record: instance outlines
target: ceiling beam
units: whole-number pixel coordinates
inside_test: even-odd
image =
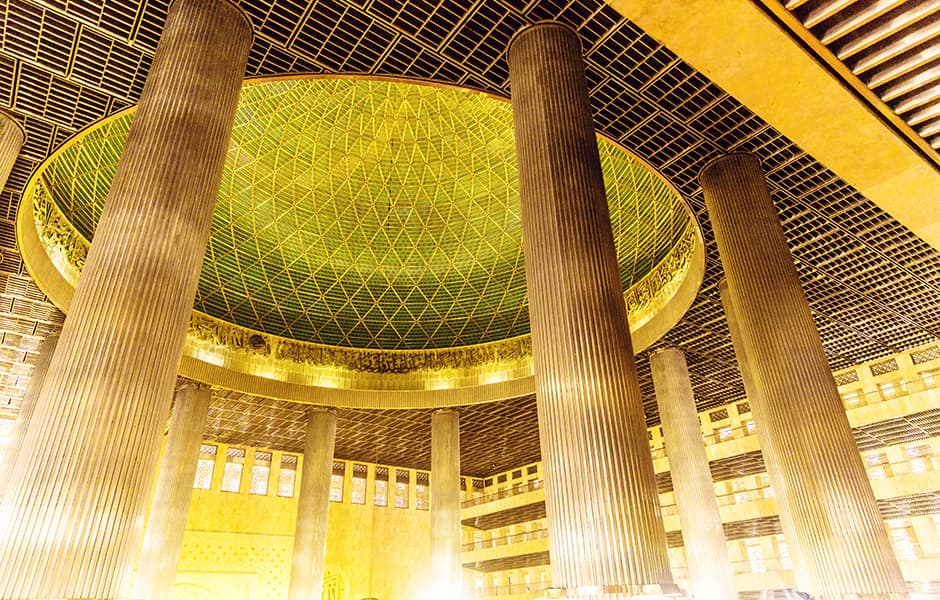
[[[814,58],[754,0],[607,0],[609,4],[727,91],[934,247],[940,249],[940,175],[935,164],[887,122],[886,117],[860,98],[857,91]]]

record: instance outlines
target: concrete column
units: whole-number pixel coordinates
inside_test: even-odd
[[[183,538],[211,395],[209,387],[187,380],[178,386],[152,502],[132,598],[147,600],[167,600],[170,595],[183,542]]]
[[[461,545],[459,419],[457,411],[452,409],[441,409],[432,414],[430,487],[431,497],[431,567],[433,599],[448,600],[460,597],[462,590],[462,566],[460,552]]]
[[[308,411],[308,420],[299,493],[289,593],[289,600],[320,600],[324,574],[328,521],[330,486],[331,481],[337,417],[335,410],[312,406]]]
[[[246,16],[234,5],[224,0],[176,0],[172,4],[124,149],[33,418],[40,425],[28,429],[0,513],[0,598],[114,598],[126,587],[141,540],[143,522],[193,302],[252,35]]]
[[[4,187],[21,149],[25,141],[25,132],[21,125],[10,115],[4,112],[0,112],[0,191]]]
[[[685,358],[682,350],[671,348],[657,351],[651,354],[650,361],[655,391],[679,516],[690,579],[690,591],[696,600],[737,600],[734,570],[729,556],[697,411]]]
[[[725,313],[732,344],[741,374],[744,387],[755,423],[755,432],[758,438],[770,481],[775,494],[774,499],[789,552],[797,587],[801,590],[810,590],[810,585],[787,501],[778,491],[786,488],[782,468],[772,446],[772,442],[765,427],[761,425],[765,420],[762,411],[765,403],[758,399],[757,385],[754,380],[755,375],[744,350],[737,315],[728,291],[727,280],[723,278],[718,285],[721,302]]]
[[[863,465],[781,227],[761,171],[759,160],[751,154],[730,154],[708,164],[699,176],[749,364],[758,393],[752,401],[761,405],[755,413],[757,427],[763,428],[773,459],[767,466],[778,470],[782,486],[774,491],[787,505],[812,592],[821,600],[906,598],[905,585]]]
[[[591,594],[610,599],[674,591],[650,452],[601,168],[577,34],[561,24],[543,23],[523,29],[510,44],[509,57],[527,283],[538,401],[539,422],[554,587],[573,597]]]
[[[46,337],[41,341],[37,349],[38,357],[22,400],[14,427],[0,462],[0,499],[8,487],[8,481],[14,464],[35,409],[37,399],[59,338],[58,333]]]

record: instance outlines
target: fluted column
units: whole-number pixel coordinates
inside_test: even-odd
[[[430,482],[431,500],[431,570],[434,599],[447,600],[460,597],[462,591],[462,564],[460,558],[461,539],[460,494],[459,416],[455,409],[442,409],[432,413],[431,452],[431,478]]]
[[[801,590],[810,590],[810,585],[786,498],[776,491],[786,487],[782,468],[771,445],[772,441],[761,424],[766,422],[762,411],[765,403],[758,399],[757,385],[754,380],[755,375],[744,350],[737,318],[727,285],[727,280],[723,278],[719,282],[718,286],[720,298],[726,317],[727,324],[746,393],[755,423],[755,431],[759,441],[763,458],[772,487],[775,492],[775,502],[789,553],[797,588]]]
[[[167,600],[170,596],[183,543],[183,539],[211,395],[209,387],[190,381],[184,381],[177,388],[162,459],[157,479],[136,577],[133,596],[134,600]]]
[[[21,149],[25,141],[25,133],[21,125],[10,116],[4,112],[0,112],[0,191],[4,187]]]
[[[59,338],[59,334],[53,334],[45,337],[40,343],[37,349],[38,358],[35,365],[26,390],[20,405],[13,431],[9,438],[0,463],[0,499],[8,487],[9,478],[24,437],[32,418],[37,399]]]
[[[774,490],[786,504],[810,583],[810,591],[822,600],[904,598],[904,583],[856,445],[805,296],[756,156],[734,153],[711,162],[702,172],[700,178],[748,361],[758,390],[753,402],[760,403],[757,426],[763,428],[774,459],[767,468],[779,468],[782,487]]]
[[[33,418],[38,425],[28,429],[0,513],[0,598],[114,598],[126,584],[142,537],[141,527],[159,454],[159,443],[169,408],[221,176],[252,35],[250,24],[238,8],[223,0],[175,0],[170,10],[125,146]]]
[[[320,600],[324,573],[328,522],[329,500],[337,417],[334,410],[311,406],[308,410],[308,419],[299,494],[289,593],[289,600]]]
[[[653,380],[679,516],[690,580],[690,591],[696,600],[737,600],[734,570],[730,560],[720,514],[684,353],[675,347],[652,352],[650,359]]]
[[[598,595],[607,598],[626,598],[633,594],[675,590],[669,569],[665,539],[608,208],[577,33],[565,26],[544,22],[523,30],[511,41],[509,58],[516,146],[519,172],[524,250],[537,389],[540,436],[554,587],[567,589],[567,596]]]

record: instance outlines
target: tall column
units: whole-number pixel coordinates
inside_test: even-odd
[[[775,492],[775,502],[789,553],[797,588],[803,590],[810,590],[810,585],[786,498],[775,491],[785,489],[786,484],[782,476],[783,471],[765,428],[761,424],[765,422],[762,410],[765,403],[757,398],[758,394],[754,371],[744,350],[737,315],[728,291],[727,280],[722,278],[718,285],[720,299],[725,313],[732,344],[741,374],[746,396],[750,403],[751,410],[755,423],[755,429],[772,488]]]
[[[289,593],[289,600],[317,600],[321,598],[325,564],[330,488],[337,419],[335,410],[312,406],[309,410],[299,494]]]
[[[152,502],[132,597],[136,600],[167,600],[170,595],[182,546],[192,492],[211,396],[210,388],[187,379],[178,386]]]
[[[32,419],[38,424],[27,431],[0,512],[0,598],[114,598],[126,584],[143,534],[139,525],[146,511],[151,482],[159,459],[159,443],[170,404],[229,140],[252,34],[245,14],[225,0],[176,0],[172,5],[67,318]]]
[[[459,415],[455,409],[442,409],[432,413],[431,452],[431,570],[434,598],[441,600],[459,598],[462,593],[462,565],[460,557],[461,538],[460,495]]]
[[[569,597],[625,598],[634,594],[676,591],[669,568],[665,538],[609,214],[577,33],[561,24],[543,23],[521,30],[510,44],[509,57],[527,283],[538,401],[539,425],[554,587],[565,589]]]
[[[21,125],[8,114],[4,112],[0,112],[0,190],[4,187],[21,149],[25,141],[25,132]]]
[[[53,334],[45,337],[40,343],[37,349],[38,358],[29,381],[28,385],[20,405],[19,410],[12,434],[9,438],[0,463],[0,499],[7,489],[10,475],[35,409],[36,401],[53,355],[59,338],[59,334]]]
[[[767,468],[779,468],[782,487],[774,491],[786,503],[813,593],[821,600],[906,598],[904,582],[884,526],[796,270],[757,159],[749,154],[729,154],[706,165],[700,179],[749,365],[757,388],[757,427],[763,428],[774,460]]]
[[[682,532],[693,597],[697,600],[737,600],[734,570],[729,556],[697,411],[684,353],[675,347],[654,352],[650,357],[651,369]]]

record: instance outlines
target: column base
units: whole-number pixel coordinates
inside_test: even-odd
[[[691,598],[675,585],[646,584],[648,585],[626,585],[586,586],[575,588],[548,588],[544,590],[540,598],[546,600],[685,600]]]

